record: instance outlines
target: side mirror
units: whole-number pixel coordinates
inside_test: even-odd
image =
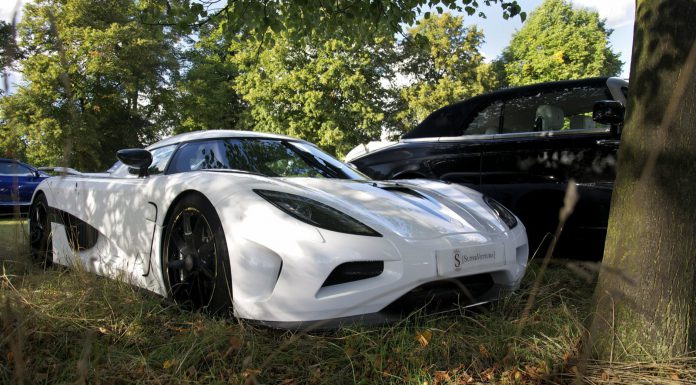
[[[596,122],[602,124],[617,125],[623,123],[625,112],[625,107],[619,102],[615,100],[605,100],[596,102],[593,107],[593,112],[592,119]]]
[[[135,149],[124,149],[117,151],[117,157],[122,163],[139,171],[139,177],[144,177],[148,176],[148,169],[151,164],[153,160],[152,155],[149,151],[142,149],[137,148]]]

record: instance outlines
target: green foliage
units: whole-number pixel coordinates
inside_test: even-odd
[[[238,74],[237,67],[232,58],[234,54],[219,28],[215,26],[207,26],[200,32],[198,41],[183,55],[187,69],[185,73],[176,85],[177,94],[176,109],[178,123],[173,127],[175,133],[209,129],[246,129],[238,124],[241,115],[245,107],[235,88],[235,80]]]
[[[393,32],[400,32],[403,24],[411,25],[426,7],[436,7],[440,11],[444,8],[472,15],[479,9],[479,0],[464,0],[460,2],[453,0],[412,0],[394,1],[372,0],[338,0],[334,1],[314,0],[285,1],[281,0],[228,0],[224,2],[216,2],[180,0],[149,0],[141,2],[141,6],[145,11],[143,18],[145,22],[175,26],[187,33],[216,19],[221,19],[220,24],[229,37],[242,40],[250,36],[259,38],[267,32],[279,33],[285,31],[292,31],[300,36],[316,35],[326,40],[340,35],[344,40],[359,41],[369,41],[385,26]],[[499,5],[505,18],[519,16],[523,21],[526,16],[516,1],[484,0],[480,3],[489,6],[495,4]],[[486,17],[480,10],[479,15]]]
[[[0,20],[0,71],[5,71],[10,66],[12,62],[18,55],[18,51],[14,39],[14,26],[10,23]]]
[[[507,83],[511,86],[515,86],[547,81],[551,81],[599,76],[614,76],[619,73],[623,64],[618,55],[611,50],[608,39],[613,31],[605,27],[604,21],[600,19],[597,12],[583,9],[573,9],[571,3],[565,0],[547,0],[532,13],[526,23],[514,36],[499,61],[498,68],[502,70]]]
[[[377,38],[368,44],[360,45],[337,39],[325,39],[316,35],[301,37],[287,31],[272,35],[272,44],[260,51],[260,42],[250,40],[243,43],[236,43],[230,48],[237,53],[233,59],[238,67],[239,74],[235,81],[236,89],[248,106],[240,126],[255,130],[279,133],[302,138],[317,144],[326,150],[340,156],[358,144],[379,136],[384,115],[384,100],[380,79],[388,70],[384,57],[393,47],[392,37]]]
[[[28,85],[19,87],[15,94],[4,99],[0,107],[3,123],[10,129],[3,131],[2,145],[23,143],[28,161],[39,165],[68,164],[86,170],[104,169],[115,161],[114,153],[119,148],[135,146],[154,139],[163,130],[166,118],[163,114],[172,99],[172,92],[168,87],[168,77],[172,76],[178,65],[173,53],[173,42],[161,27],[144,26],[135,21],[138,11],[131,0],[118,0],[96,3],[89,0],[70,0],[64,1],[43,0],[26,4],[24,16],[18,27],[20,48],[27,56],[21,63],[21,70]]]
[[[455,102],[495,88],[498,84],[495,75],[490,65],[485,63],[479,50],[484,38],[483,33],[475,27],[468,28],[464,27],[462,17],[445,13],[438,16],[431,16],[420,21],[417,26],[409,30],[407,35],[400,45],[401,63],[400,67],[401,73],[413,82],[400,90],[400,98],[395,116],[394,129],[399,133],[411,128],[436,109]]]

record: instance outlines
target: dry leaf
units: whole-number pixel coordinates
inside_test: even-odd
[[[99,334],[100,332],[103,336],[104,335],[108,334],[108,329],[104,327],[100,327],[98,328]]]
[[[175,365],[175,361],[173,360],[165,360],[163,363],[163,367],[164,369],[168,369]]]
[[[242,341],[237,337],[235,336],[231,336],[229,339],[229,347],[234,350],[238,350],[240,349],[242,345]]]
[[[491,354],[487,348],[482,344],[480,344],[479,349],[480,352],[482,356],[483,356],[486,358],[490,358],[491,356]]]
[[[423,348],[425,348],[429,343],[432,338],[432,331],[430,330],[425,330],[416,334],[416,339]]]
[[[247,368],[242,372],[243,377],[247,378],[251,376],[255,376],[260,374],[261,372],[261,370],[260,369],[252,368]]]
[[[435,379],[434,384],[437,384],[441,382],[448,382],[452,379],[447,371],[435,371],[434,375]]]
[[[676,381],[682,380],[681,379],[677,373],[673,373],[671,376],[671,380],[672,379]]]
[[[12,351],[8,351],[6,355],[7,361],[11,363],[14,359],[14,353]]]

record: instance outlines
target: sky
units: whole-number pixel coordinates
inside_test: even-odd
[[[606,19],[606,26],[614,31],[609,40],[614,51],[619,53],[621,61],[625,63],[620,77],[628,78],[633,37],[633,29],[635,10],[635,0],[570,0],[574,7],[581,8],[587,8],[597,11],[601,18]],[[470,17],[464,21],[470,25],[477,25],[483,29],[486,40],[482,47],[482,52],[487,59],[491,60],[498,56],[508,44],[513,33],[522,27],[519,17],[508,20],[504,20],[498,6],[494,5],[490,7],[481,7],[487,16],[487,20],[476,17]],[[517,0],[521,7],[528,14],[541,4],[543,0]]]
[[[606,26],[614,30],[610,38],[610,42],[613,49],[620,54],[621,61],[625,62],[620,77],[628,78],[629,71],[633,36],[633,28],[635,9],[635,0],[570,0],[575,7],[589,8],[597,11],[601,17],[606,19]],[[498,6],[494,5],[490,7],[482,6],[482,10],[488,15],[487,20],[475,16],[469,17],[464,21],[471,25],[477,25],[483,29],[486,40],[482,47],[482,52],[488,60],[492,60],[499,55],[509,42],[513,33],[521,28],[522,24],[517,16],[514,20],[504,20]],[[10,21],[18,3],[23,3],[25,0],[0,0],[0,20]],[[527,15],[541,4],[543,0],[517,0]],[[13,76],[14,83],[18,80],[18,76]]]

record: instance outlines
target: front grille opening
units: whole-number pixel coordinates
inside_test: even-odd
[[[417,287],[396,300],[382,310],[383,313],[404,315],[423,308],[427,311],[440,311],[468,305],[478,302],[481,296],[493,288],[494,284],[492,277],[488,274],[479,274],[470,276],[461,277],[430,282]]]
[[[384,261],[361,261],[359,262],[347,262],[340,265],[334,269],[323,284],[322,287],[326,287],[370,278],[378,276],[384,271]]]

